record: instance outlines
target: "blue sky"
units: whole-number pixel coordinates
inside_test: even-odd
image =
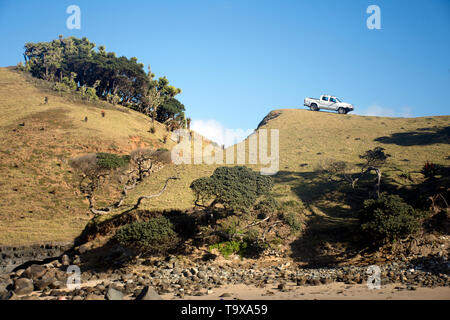
[[[333,94],[355,105],[359,114],[398,116],[421,116],[450,114],[450,0],[415,1],[345,0],[290,1],[222,0],[127,1],[73,0],[10,1],[0,0],[0,23],[1,35],[0,66],[14,65],[21,61],[24,43],[55,40],[57,35],[87,37],[98,45],[105,45],[107,50],[129,57],[136,56],[144,65],[150,63],[157,77],[165,75],[173,85],[181,88],[184,92],[177,97],[187,107],[187,113],[199,128],[216,132],[225,129],[253,129],[270,110],[281,108],[301,108],[305,96],[317,97],[323,92]],[[66,8],[73,3],[81,8],[81,30],[68,30]],[[381,12],[381,30],[369,30],[366,25],[368,5],[379,5]]]

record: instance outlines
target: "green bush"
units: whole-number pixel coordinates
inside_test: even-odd
[[[215,188],[212,179],[208,177],[203,177],[195,180],[191,183],[190,187],[195,196],[195,204],[205,204],[211,200],[214,196]]]
[[[96,101],[99,99],[94,88],[82,86],[82,87],[79,88],[79,93],[82,98],[88,101]]]
[[[243,239],[248,243],[254,244],[258,244],[259,240],[260,234],[259,230],[255,228],[251,228],[245,232],[244,237]]]
[[[67,84],[59,82],[55,82],[53,86],[53,90],[59,92],[70,92],[71,90],[69,86]]]
[[[67,77],[63,77],[62,79],[62,83],[66,85],[71,91],[76,91],[78,87],[75,81],[72,77],[72,79]]]
[[[108,169],[116,169],[124,166],[129,163],[130,159],[129,156],[122,156],[114,154],[106,153],[97,153],[96,155],[97,161],[97,165],[99,168]]]
[[[259,213],[266,217],[275,213],[280,209],[280,204],[275,198],[271,197],[267,197],[262,200],[257,204],[256,204],[254,209]]]
[[[210,246],[209,249],[216,249],[226,258],[227,258],[232,254],[237,253],[241,256],[245,255],[248,246],[247,242],[243,241],[228,241],[224,242],[221,242]]]
[[[120,244],[127,246],[136,248],[144,252],[162,253],[175,247],[178,241],[178,234],[174,231],[172,223],[166,218],[162,216],[157,216],[159,217],[152,218],[145,222],[135,222],[121,227],[116,233],[114,237]]]
[[[408,236],[418,231],[421,225],[421,220],[423,216],[421,212],[416,210],[411,206],[404,202],[402,198],[397,195],[392,195],[382,194],[377,200],[372,199],[364,201],[364,208],[359,213],[359,218],[361,229],[364,233],[376,243],[392,242]]]
[[[259,197],[263,195],[267,195],[273,187],[273,179],[269,176],[263,176],[244,166],[237,166],[233,167],[218,167],[210,177],[204,177],[193,181],[190,186],[195,196],[195,203],[198,204],[201,202],[205,203],[213,200],[208,206],[213,207],[217,204],[221,204],[226,210],[238,212],[245,212],[252,208]]]
[[[292,231],[300,231],[302,228],[302,224],[300,220],[298,219],[297,214],[293,213],[294,212],[289,212],[289,213],[285,215],[285,220],[287,224],[291,227]]]
[[[423,167],[422,166],[421,172],[427,180],[428,179],[434,179],[439,173],[439,165],[426,161],[426,162]]]

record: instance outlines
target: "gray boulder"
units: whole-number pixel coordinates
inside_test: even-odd
[[[61,262],[63,266],[69,266],[70,264],[70,259],[67,254],[64,254],[61,258]]]
[[[16,279],[14,285],[14,290],[13,290],[16,295],[27,295],[33,292],[34,288],[33,282],[31,279],[23,278],[19,278],[21,279]]]
[[[42,290],[48,287],[53,281],[57,281],[55,280],[57,279],[50,277],[45,276],[41,278],[43,279],[39,279],[35,281],[34,282],[34,286],[36,290]]]
[[[61,281],[57,280],[53,280],[49,285],[49,288],[54,289],[61,289],[65,287],[65,283]]]
[[[78,252],[81,254],[83,254],[87,252],[92,248],[92,244],[90,243],[86,243],[81,245],[78,247]]]
[[[123,300],[123,294],[122,292],[111,287],[110,286],[106,294],[106,299],[109,300]]]
[[[43,277],[47,270],[44,266],[35,264],[34,264],[30,266],[21,274],[21,277],[30,279],[35,280],[40,278]]]
[[[8,300],[11,295],[12,292],[11,292],[7,290],[5,289],[7,288],[0,287],[0,300]]]

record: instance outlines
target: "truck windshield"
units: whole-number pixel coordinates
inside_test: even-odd
[[[336,102],[341,102],[341,100],[337,98],[334,98],[338,101]]]

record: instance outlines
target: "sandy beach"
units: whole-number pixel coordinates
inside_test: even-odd
[[[213,290],[210,294],[199,296],[185,296],[182,298],[169,294],[162,295],[163,299],[172,300],[218,300],[222,299],[227,300],[234,300],[238,299],[247,300],[450,300],[450,287],[437,287],[433,288],[421,287],[415,287],[415,290],[408,290],[406,285],[400,284],[390,284],[384,285],[379,289],[369,289],[366,284],[359,284],[349,285],[342,283],[333,283],[325,285],[313,286],[297,286],[293,283],[287,285],[288,292],[281,292],[278,288],[269,285],[264,288],[259,288],[252,286],[240,285],[227,285]]]

